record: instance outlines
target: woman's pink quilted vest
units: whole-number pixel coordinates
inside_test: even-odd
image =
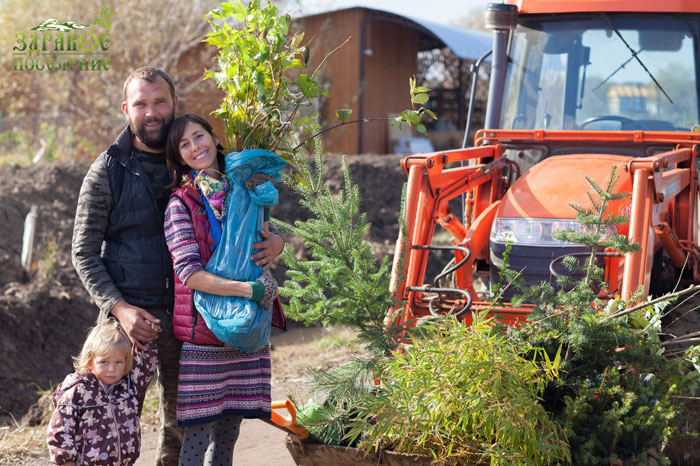
[[[193,304],[193,291],[185,286],[175,274],[174,280],[175,286],[174,290],[175,298],[173,317],[173,331],[176,339],[197,344],[214,345],[224,345],[210,332],[203,319]],[[205,267],[213,252],[214,243],[207,226],[207,217],[205,209],[200,200],[200,192],[193,186],[179,188],[171,194],[180,198],[185,204],[190,212],[199,253],[203,267]]]

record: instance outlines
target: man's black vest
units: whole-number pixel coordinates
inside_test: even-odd
[[[131,154],[131,133],[128,126],[104,155],[113,202],[102,248],[101,256],[107,270],[116,286],[129,304],[145,308],[173,308],[173,274],[171,257],[165,241],[164,228],[164,213],[157,205],[148,176],[140,164]]]

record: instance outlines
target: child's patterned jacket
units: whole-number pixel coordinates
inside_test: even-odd
[[[157,351],[154,343],[149,343],[145,353],[134,352],[132,370],[117,383],[110,385],[108,392],[94,374],[89,372],[76,372],[69,374],[52,395],[55,409],[48,427],[47,440],[51,463],[60,465],[74,461],[78,466],[87,465],[131,466],[139,456],[140,446],[139,399],[143,398],[148,384],[156,369]]]

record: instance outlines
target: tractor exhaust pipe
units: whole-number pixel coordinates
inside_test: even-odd
[[[487,8],[485,18],[485,28],[493,30],[493,49],[491,74],[489,87],[488,102],[485,119],[485,129],[494,129],[498,127],[503,99],[506,72],[508,61],[507,50],[510,34],[517,26],[518,8],[514,5],[490,3]]]

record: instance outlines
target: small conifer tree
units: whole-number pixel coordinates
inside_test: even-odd
[[[358,340],[363,343],[369,354],[362,358],[354,358],[332,371],[308,370],[312,380],[311,394],[326,401],[321,405],[313,401],[298,409],[298,420],[311,431],[313,438],[324,443],[341,444],[350,418],[362,400],[371,390],[379,363],[396,345],[395,333],[399,330],[384,324],[385,312],[395,304],[389,289],[391,263],[388,257],[378,260],[372,245],[365,237],[370,225],[361,209],[360,193],[351,176],[345,158],[343,158],[344,188],[335,194],[326,183],[321,142],[316,141],[314,160],[299,155],[292,164],[297,172],[287,175],[295,180],[288,185],[301,196],[300,203],[311,213],[307,221],[297,221],[292,225],[276,222],[281,229],[303,240],[311,256],[300,260],[289,245],[281,255],[288,268],[287,273],[288,278],[280,288],[280,295],[287,298],[289,303],[285,310],[288,317],[309,325],[314,324],[351,326],[358,331]]]
[[[659,447],[668,440],[673,430],[673,421],[679,411],[673,397],[697,383],[697,373],[686,373],[682,359],[670,360],[664,357],[663,345],[660,338],[660,313],[663,306],[646,306],[633,313],[618,312],[640,300],[639,293],[627,303],[617,298],[604,302],[600,292],[606,289],[602,270],[596,259],[599,253],[608,247],[622,254],[640,249],[624,236],[610,233],[615,225],[626,222],[626,218],[606,213],[608,202],[625,198],[629,194],[613,192],[618,179],[613,168],[603,188],[588,177],[592,192],[588,194],[592,206],[588,208],[572,203],[584,231],[563,231],[555,233],[556,239],[587,246],[592,250],[583,265],[573,256],[562,261],[569,271],[582,273],[583,279],[576,282],[567,277],[559,277],[558,282],[574,288],[556,290],[548,283],[525,290],[519,298],[536,304],[529,324],[509,331],[512,337],[526,345],[545,348],[551,356],[562,348],[566,348],[559,377],[544,392],[543,404],[564,428],[570,443],[572,462],[578,465],[608,464],[615,460],[646,463],[647,449]]]
[[[343,156],[344,189],[334,194],[325,182],[323,170],[324,159],[318,148],[313,164],[307,157],[298,157],[294,164],[298,169],[295,183],[289,184],[301,197],[300,202],[312,215],[307,221],[296,221],[293,225],[279,224],[280,228],[303,240],[310,253],[310,260],[299,260],[290,246],[286,248],[282,257],[288,268],[287,274],[289,278],[280,289],[280,294],[290,300],[286,311],[291,318],[310,324],[319,322],[325,325],[341,324],[351,326],[359,330],[359,338],[370,344],[371,348],[383,352],[395,345],[389,332],[384,329],[383,321],[387,311],[394,303],[389,287],[391,262],[388,256],[378,261],[372,244],[364,237],[370,226],[364,213],[360,212],[360,192],[351,177],[346,161]]]

